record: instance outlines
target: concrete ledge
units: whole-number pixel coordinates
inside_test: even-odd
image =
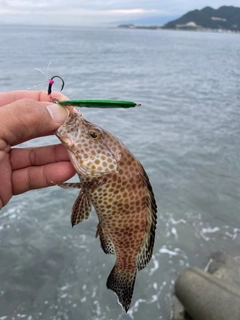
[[[227,282],[205,272],[197,268],[190,268],[184,270],[177,280],[175,286],[175,293],[177,297],[184,306],[189,315],[195,320],[240,320],[240,290],[233,286]]]
[[[219,252],[212,254],[209,265],[207,269],[207,272],[222,280],[227,281],[227,283],[235,287],[240,290],[240,265],[235,258],[220,252]]]

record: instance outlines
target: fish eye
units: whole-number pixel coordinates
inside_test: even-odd
[[[100,138],[100,133],[96,130],[92,130],[88,132],[90,133],[89,134],[92,139],[96,140]]]

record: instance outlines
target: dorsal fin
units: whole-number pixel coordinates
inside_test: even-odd
[[[87,194],[84,189],[82,189],[79,194],[72,208],[71,222],[73,226],[79,223],[84,220],[87,220],[91,212],[91,204],[90,199],[89,199]]]
[[[157,207],[152,188],[147,174],[142,166],[141,165],[142,172],[141,170],[141,175],[144,183],[147,189],[148,189],[147,202],[149,212],[147,221],[145,237],[144,238],[140,249],[137,258],[137,266],[138,270],[142,270],[148,263],[151,259],[154,245],[155,237],[155,232],[157,221]]]

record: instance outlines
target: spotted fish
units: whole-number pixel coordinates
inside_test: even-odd
[[[157,216],[156,217],[157,208],[152,188],[145,170],[139,162],[124,145],[121,141],[107,131],[83,118],[80,114],[73,113],[55,133],[67,150],[71,161],[77,172],[80,179],[80,183],[56,183],[61,187],[67,188],[71,187],[80,188],[80,193],[73,206],[71,220],[73,226],[88,218],[90,214],[92,205],[95,209],[99,220],[97,228],[96,237],[100,237],[101,247],[106,254],[116,254],[116,262],[107,280],[107,287],[116,293],[121,304],[127,313],[130,306],[134,288],[136,272],[144,268],[151,258],[154,244],[155,233]]]

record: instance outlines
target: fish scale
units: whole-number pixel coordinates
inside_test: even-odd
[[[71,220],[73,225],[77,224],[89,217],[93,205],[99,220],[96,236],[100,238],[101,247],[106,254],[116,254],[116,262],[107,280],[107,287],[116,293],[121,304],[127,313],[131,303],[137,270],[142,270],[151,259],[154,243],[157,218],[156,214],[157,208],[152,188],[148,176],[140,163],[125,146],[122,142],[110,133],[98,126],[88,121],[77,113],[72,113],[55,133],[68,151],[70,159],[78,174],[81,183],[56,183],[61,187],[67,188],[71,187],[80,188],[80,193],[73,206]]]

